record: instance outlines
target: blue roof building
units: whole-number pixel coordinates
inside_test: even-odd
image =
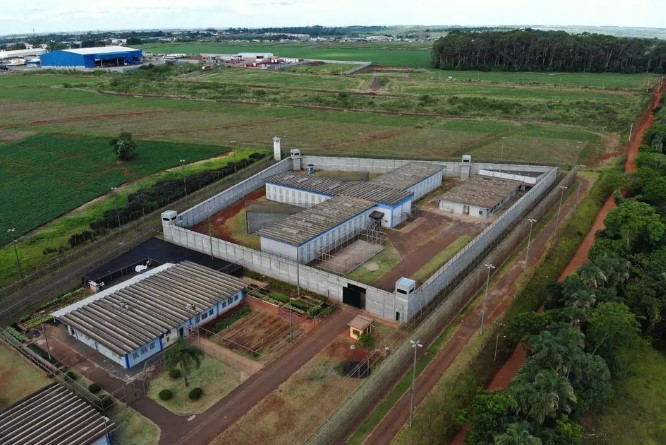
[[[143,59],[143,54],[142,50],[118,46],[109,46],[107,47],[100,47],[59,50],[44,54],[40,56],[42,67],[66,68],[89,68],[112,67],[118,67],[141,64]]]

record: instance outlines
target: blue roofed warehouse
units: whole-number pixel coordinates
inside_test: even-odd
[[[143,58],[143,54],[142,50],[118,46],[108,46],[106,47],[100,47],[73,49],[58,50],[43,54],[40,58],[42,67],[94,68],[105,67],[118,67],[141,64]]]

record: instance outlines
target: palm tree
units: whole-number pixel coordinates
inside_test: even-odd
[[[494,437],[494,445],[541,445],[542,443],[541,439],[532,435],[529,429],[529,424],[523,421],[521,422],[513,423],[509,425],[504,433]]]
[[[559,412],[569,413],[576,401],[576,397],[573,388],[568,380],[558,374],[553,370],[543,370],[533,373],[523,368],[511,382],[509,388],[509,393],[518,403],[517,411],[536,421],[538,427],[543,424],[546,418],[556,418]]]
[[[180,336],[177,341],[169,348],[165,351],[165,364],[170,369],[180,366],[183,372],[184,380],[186,386],[190,386],[186,376],[194,364],[195,369],[199,368],[204,355],[202,349],[195,345],[190,345]]]

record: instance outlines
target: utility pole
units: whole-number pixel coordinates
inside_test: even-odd
[[[495,268],[495,266],[491,264],[488,263],[484,265],[487,269],[487,277],[484,297],[482,310],[482,314],[480,330],[480,334],[482,335],[484,326],[486,309],[487,296],[488,296],[489,281],[490,271]]]
[[[563,195],[564,191],[569,187],[564,186],[560,186],[561,192],[558,209],[557,215],[556,226],[555,228],[556,232],[559,230],[559,225],[561,208],[563,197]]]
[[[24,274],[21,267],[18,252],[17,245],[17,241],[14,236],[15,228],[6,229],[8,234],[9,232],[12,239],[12,242],[14,249],[16,260],[16,262],[17,268],[21,276],[21,278],[25,278]]]
[[[532,218],[528,218],[528,222],[530,223],[530,227],[529,231],[527,248],[526,251],[525,264],[525,268],[527,268],[531,243],[531,236],[533,225],[533,224],[537,222],[537,220]]]
[[[413,363],[413,368],[411,390],[410,413],[409,424],[410,429],[413,425],[414,403],[415,381],[416,361],[417,349],[423,346],[420,342],[420,340],[410,340],[411,346],[414,350]]]

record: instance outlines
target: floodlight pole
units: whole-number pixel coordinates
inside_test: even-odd
[[[209,234],[210,250],[211,260],[214,260],[213,249],[212,227],[211,224],[211,214],[210,205],[209,203],[207,207],[208,209],[208,228]]]
[[[414,350],[413,363],[413,368],[411,390],[410,412],[409,423],[409,427],[411,428],[413,424],[414,404],[415,380],[416,361],[417,349],[423,346],[420,342],[420,340],[415,340],[417,341],[410,340],[411,346]]]
[[[630,129],[628,141],[631,142],[632,134],[633,136],[633,131],[634,123],[632,122],[630,126]]]
[[[14,236],[15,228],[10,228],[12,229],[7,229],[7,233],[10,233],[11,239],[12,237],[12,242],[14,249],[16,260],[16,264],[18,269],[21,276],[21,278],[25,278],[25,276],[22,270],[18,253],[17,242]]]
[[[537,220],[529,217],[528,221],[530,224],[527,247],[526,252],[525,263],[525,267],[527,267],[528,263],[530,249],[531,243],[531,233],[532,235],[533,224],[537,222]]]
[[[480,329],[480,333],[482,336],[484,327],[486,308],[487,297],[488,295],[489,281],[490,271],[495,268],[495,266],[487,263],[487,264],[483,265],[487,268],[487,278],[486,282],[484,298],[483,302],[481,322]]]
[[[564,191],[568,189],[568,187],[566,186],[560,186],[561,192],[558,209],[557,216],[556,225],[555,227],[556,233],[559,229],[559,225],[561,208],[562,204],[563,196]]]
[[[300,261],[299,254],[300,246],[297,246],[296,264],[297,284],[297,296],[300,297]]]
[[[497,354],[498,350],[498,343],[500,335],[500,331],[498,330],[496,338],[496,341],[494,353],[494,361],[496,361]],[[506,339],[506,335],[505,335],[501,337]],[[501,324],[499,325],[504,325],[502,324]]]

